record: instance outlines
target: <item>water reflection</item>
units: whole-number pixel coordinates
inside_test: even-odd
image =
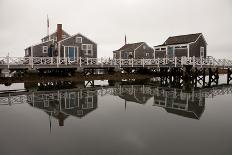
[[[37,108],[44,111],[46,113],[51,117],[56,118],[58,121],[60,126],[64,126],[64,122],[69,116],[73,116],[77,118],[82,118],[98,108],[98,97],[108,95],[117,96],[125,101],[125,107],[126,109],[126,104],[131,103],[146,104],[151,98],[153,101],[153,106],[164,108],[168,113],[170,113],[189,118],[200,119],[205,109],[205,98],[213,97],[217,95],[221,95],[228,94],[232,93],[232,86],[228,85],[222,85],[216,87],[192,90],[187,92],[180,89],[171,88],[163,87],[159,87],[152,85],[130,84],[126,84],[122,82],[112,84],[107,86],[103,86],[85,87],[85,82],[78,83],[66,82],[67,83],[58,84],[61,88],[65,88],[67,89],[55,90],[55,83],[45,84],[38,83],[36,84],[26,83],[25,85],[26,91],[13,92],[0,94],[0,101],[1,105],[10,105],[23,103],[27,103],[34,108]]]
[[[67,117],[72,116],[74,116],[78,118],[81,118],[85,116],[89,113],[97,109],[98,99],[97,90],[93,89],[87,90],[80,89],[76,90],[75,89],[72,89],[68,90],[61,90],[59,91],[49,92],[33,93],[32,95],[28,95],[27,97],[27,101],[32,107],[41,109],[41,110],[45,111],[48,115],[53,117],[57,119],[59,121],[59,125],[62,126],[64,125],[64,121]]]

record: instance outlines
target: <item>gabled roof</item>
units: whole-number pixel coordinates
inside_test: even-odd
[[[59,42],[63,42],[63,41],[67,40],[76,36],[80,36],[84,37],[88,40],[97,45],[97,43],[93,41],[84,35],[80,33],[76,33],[78,34],[75,34],[64,39],[59,41]]]
[[[162,45],[158,45],[161,46],[169,45],[182,44],[186,44],[191,43],[197,41],[197,39],[203,34],[201,33],[197,33],[193,34],[189,34],[185,35],[173,36],[169,37]]]
[[[115,51],[122,51],[120,50],[127,51],[133,51],[146,42],[140,42],[136,43],[126,44],[119,49]]]
[[[62,33],[67,35],[70,36],[66,31],[62,30]],[[57,31],[53,32],[55,33],[50,34],[50,36],[55,35],[56,35]],[[42,38],[43,39],[48,38],[48,35]]]

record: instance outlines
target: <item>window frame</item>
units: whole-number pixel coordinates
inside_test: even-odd
[[[202,47],[201,45],[200,50],[200,57],[204,57],[205,55],[205,47]]]
[[[82,49],[84,51],[84,55],[89,56],[93,56],[93,44],[82,44],[81,50]],[[86,46],[86,49],[82,48],[85,46]],[[89,51],[91,51],[91,54],[89,54]],[[90,47],[90,48],[89,49],[89,47]]]
[[[42,46],[42,53],[48,53],[48,46]],[[45,50],[45,49],[47,49]],[[46,51],[46,52],[45,52]]]
[[[78,37],[77,35],[76,39],[76,43],[83,43],[83,38],[82,37]],[[80,39],[80,41],[77,40]]]

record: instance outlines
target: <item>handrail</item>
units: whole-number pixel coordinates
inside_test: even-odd
[[[100,58],[87,58],[79,57],[81,58],[51,57],[12,57],[6,56],[8,57],[0,57],[0,66],[7,66],[8,68],[13,65],[19,65],[30,66],[33,68],[34,66],[45,65],[63,66],[72,65],[76,65],[81,67],[84,66],[102,66],[100,67],[108,66],[129,67],[143,67],[150,66],[154,67],[169,66],[176,67],[186,65],[191,65],[194,67],[203,67],[207,66],[212,67],[220,67],[227,68],[232,67],[232,60],[224,59],[217,59],[210,57],[206,58],[200,57],[181,57],[167,58],[145,59],[122,59]]]

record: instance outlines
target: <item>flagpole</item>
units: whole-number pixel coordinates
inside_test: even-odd
[[[48,40],[50,40],[49,29],[49,19],[47,14],[47,32]]]

